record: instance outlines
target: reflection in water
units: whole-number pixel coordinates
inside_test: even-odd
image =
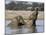
[[[29,33],[33,33],[36,32],[36,28],[37,27],[33,26],[29,28],[28,28],[23,25],[23,26],[18,27],[18,29],[12,28],[12,30],[9,26],[10,30],[9,32],[11,32],[12,34],[16,34],[14,33],[19,34]]]
[[[32,26],[27,28],[25,25],[21,26],[20,26],[16,29],[15,27],[13,28],[14,27],[10,28],[12,27],[7,27],[7,23],[6,26],[6,35],[10,35],[17,34],[21,34],[32,33],[43,32],[43,28],[44,30],[43,25],[43,20],[37,20],[36,25],[37,26]],[[9,25],[9,22],[5,22],[8,23]],[[39,24],[39,22],[40,22],[40,23]],[[41,25],[41,23],[42,23],[42,24]]]

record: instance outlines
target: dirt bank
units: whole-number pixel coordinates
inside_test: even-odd
[[[6,19],[12,19],[17,16],[20,15],[25,19],[27,20],[29,18],[30,14],[31,14],[35,11],[20,11],[10,10],[6,10],[6,15],[5,13]],[[40,11],[39,10],[38,14],[39,12],[38,17],[37,19],[44,19],[44,12]]]

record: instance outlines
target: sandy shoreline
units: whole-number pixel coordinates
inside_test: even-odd
[[[5,17],[7,19],[13,19],[15,17],[19,15],[22,15],[24,19],[28,19],[29,15],[33,13],[35,11],[17,11],[13,10],[15,11],[11,10],[6,10]],[[38,14],[39,12],[37,20],[38,19],[39,20],[40,19],[44,19],[44,12],[40,11],[39,10]]]

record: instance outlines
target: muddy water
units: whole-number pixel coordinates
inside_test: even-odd
[[[37,20],[36,22],[36,26],[33,26],[29,28],[25,27],[24,25],[16,29],[15,28],[13,29],[9,27],[7,27],[7,26],[11,21],[10,20],[6,20],[6,32],[5,31],[6,35],[9,35],[20,34],[32,33],[40,33],[44,32],[44,20]]]

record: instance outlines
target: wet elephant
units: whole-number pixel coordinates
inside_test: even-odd
[[[7,25],[10,26],[12,28],[18,28],[20,26],[24,25],[25,23],[22,17],[23,16],[18,16],[13,18],[11,23]]]
[[[22,16],[19,16],[16,18],[18,22],[18,26],[24,25],[25,23],[25,22]]]
[[[34,12],[33,11],[32,15],[29,16],[29,20],[33,20],[33,25],[37,26],[36,25],[35,22],[36,22],[38,14],[38,8],[36,8]]]

